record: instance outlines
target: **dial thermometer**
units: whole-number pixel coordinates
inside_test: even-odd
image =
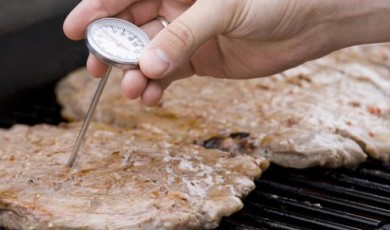
[[[133,69],[138,68],[139,61],[141,53],[149,41],[148,37],[140,28],[129,22],[116,18],[102,18],[92,22],[87,28],[86,33],[86,44],[90,52],[109,66],[104,76],[100,81],[87,113],[82,126],[78,137],[67,164],[70,167],[72,167],[76,159],[79,150],[82,144],[90,122],[105,85],[110,74],[112,66],[115,66],[124,69]]]

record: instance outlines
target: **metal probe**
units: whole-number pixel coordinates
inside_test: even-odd
[[[74,165],[79,151],[82,145],[92,117],[105,86],[113,66],[123,69],[137,69],[142,51],[149,42],[148,36],[137,26],[127,21],[116,18],[102,18],[94,21],[88,25],[86,32],[86,44],[90,52],[101,61],[109,65],[109,66],[104,76],[100,81],[83,123],[79,134],[67,164],[70,168]],[[163,17],[159,15],[156,20],[160,21],[165,28],[170,22]]]
[[[67,163],[67,166],[72,167],[74,164],[78,154],[80,148],[84,140],[87,131],[94,112],[98,103],[104,88],[111,72],[112,66],[109,66],[104,76],[100,81],[94,96],[88,110],[81,129],[78,136],[69,159]]]

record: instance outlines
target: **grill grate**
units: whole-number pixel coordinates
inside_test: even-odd
[[[389,165],[380,163],[373,160],[370,160],[355,169],[348,169],[326,170],[317,168],[301,170],[287,169],[272,165],[256,183],[257,189],[246,198],[243,210],[222,221],[220,229],[349,229],[390,229],[390,192],[389,187],[390,181],[388,177],[390,174]]]
[[[236,214],[223,219],[218,229],[246,230],[263,229],[281,229],[285,230],[298,229],[390,229],[390,164],[383,164],[374,160],[370,160],[355,169],[343,169],[331,170],[316,168],[302,170],[288,169],[272,165],[256,183],[257,189],[250,194],[244,201],[244,208]],[[4,102],[0,102],[0,127],[6,128],[18,123],[31,125],[39,123],[57,124],[63,121],[60,115],[60,106],[56,103],[54,91],[55,81],[34,89],[25,91]]]

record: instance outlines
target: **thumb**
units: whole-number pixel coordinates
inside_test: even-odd
[[[215,36],[223,31],[223,14],[214,10],[218,7],[211,6],[220,1],[197,1],[180,16],[154,37],[145,49],[140,61],[140,68],[144,75],[152,79],[157,79],[162,78],[179,69],[183,64],[188,62],[194,52],[209,39]]]

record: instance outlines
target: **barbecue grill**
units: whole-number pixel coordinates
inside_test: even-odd
[[[302,170],[282,168],[273,164],[256,183],[257,188],[244,200],[244,208],[237,213],[222,220],[219,229],[240,229],[244,230],[263,229],[390,229],[390,164],[386,164],[370,159],[365,163],[353,169],[332,169],[314,168]],[[64,121],[60,115],[60,107],[56,101],[54,91],[56,81],[52,81],[28,90],[22,90],[8,100],[3,101],[0,105],[2,109],[0,115],[0,127],[6,128],[18,123],[32,125],[40,123],[57,124]]]
[[[261,178],[255,181],[257,188],[244,201],[245,206],[241,211],[223,219],[218,229],[368,229],[390,229],[390,165],[370,159],[365,163],[353,169],[332,169],[314,168],[302,170],[288,169],[273,165],[265,172]],[[75,68],[84,64],[87,52],[83,43],[70,42],[62,34],[61,28],[65,13],[29,26],[16,32],[1,35],[0,40],[2,50],[0,58],[0,62],[3,72],[2,80],[4,89],[0,95],[0,127],[7,128],[18,123],[32,125],[40,123],[57,124],[64,121],[60,115],[60,108],[55,99],[54,88],[57,81],[68,72]],[[41,54],[38,58],[25,63],[21,66],[19,61],[34,57],[31,52],[37,52]],[[52,49],[46,46],[55,46],[60,49],[60,53],[51,53]],[[22,76],[26,84],[16,84]]]

